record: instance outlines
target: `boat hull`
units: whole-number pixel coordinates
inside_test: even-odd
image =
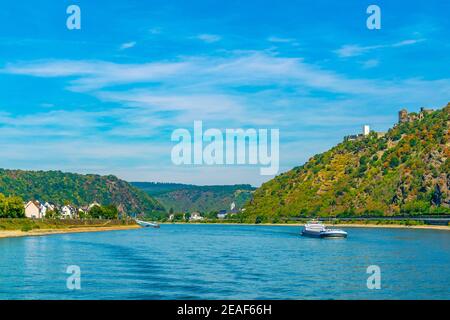
[[[137,220],[135,220],[137,224],[144,228],[160,228],[159,224],[153,222],[149,222]]]
[[[314,232],[306,230],[303,230],[301,234],[302,234],[302,236],[312,237],[317,238],[321,238],[321,232]]]
[[[303,230],[301,234],[302,234],[302,236],[312,237],[319,238],[346,238],[348,234],[344,231],[340,230],[329,230],[317,232],[305,230]]]
[[[345,238],[347,237],[347,233],[345,231],[339,230],[333,230],[329,231],[326,231],[321,234],[321,237],[324,238]]]

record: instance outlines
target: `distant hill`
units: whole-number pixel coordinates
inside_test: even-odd
[[[400,114],[402,121],[384,135],[372,132],[367,136],[343,142],[329,150],[313,157],[305,164],[280,175],[264,184],[254,192],[253,200],[246,206],[245,216],[246,220],[275,221],[292,216],[376,215],[450,213],[450,142],[449,123],[450,103],[445,108],[433,112],[429,111],[419,113]]]
[[[70,173],[64,173],[60,171],[33,171],[11,170],[0,169],[0,193],[7,195],[16,195],[22,197],[25,201],[34,199],[42,201],[46,201],[61,205],[67,203],[79,206],[86,205],[96,201],[102,205],[112,204],[116,205],[120,212],[131,214],[144,214],[150,217],[157,217],[165,215],[162,205],[156,200],[144,192],[126,182],[112,175],[106,176],[95,175],[91,174],[85,175]]]
[[[232,202],[235,202],[237,208],[241,208],[245,203],[251,199],[252,193],[255,188],[249,185],[225,185],[203,186],[189,185],[185,184],[169,183],[137,182],[131,182],[132,185],[146,192],[158,200],[165,208],[168,212],[172,207],[175,212],[190,212],[197,211],[206,213],[208,212],[229,209]]]

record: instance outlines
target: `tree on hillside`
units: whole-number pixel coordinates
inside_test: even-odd
[[[24,209],[23,200],[19,197],[13,196],[7,197],[0,193],[0,218],[22,218],[25,216]]]
[[[105,219],[117,219],[118,217],[118,211],[117,207],[113,205],[101,206],[96,205],[92,207],[89,211],[89,213],[90,217],[100,219],[98,218]]]

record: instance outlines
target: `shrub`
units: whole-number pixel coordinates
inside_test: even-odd
[[[22,225],[21,231],[26,232],[30,231],[34,228],[30,225],[28,224],[23,226]]]

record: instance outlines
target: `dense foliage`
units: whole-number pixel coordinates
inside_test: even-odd
[[[371,131],[369,136],[353,141],[345,141],[328,151],[313,157],[305,164],[280,175],[260,187],[254,194],[253,200],[246,206],[245,221],[276,221],[291,217],[312,216],[343,216],[417,214],[443,214],[450,213],[450,144],[449,123],[450,103],[445,108],[425,115],[423,119],[396,125],[383,136]]]
[[[89,210],[88,215],[90,218],[103,219],[118,219],[119,217],[119,213],[117,208],[113,205],[101,206],[96,206],[98,205],[94,206]]]
[[[97,202],[103,205],[114,205],[118,208],[119,212],[132,215],[137,214],[144,214],[150,217],[158,218],[165,215],[163,207],[154,199],[149,195],[112,175],[107,176],[93,175],[85,175],[69,173],[65,173],[58,171],[34,171],[8,170],[0,169],[0,191],[6,195],[15,196],[19,196],[25,200],[38,200],[42,202],[51,202],[59,205],[70,204],[77,206],[84,206],[94,202]]]
[[[218,210],[223,210],[230,209],[230,204],[234,202],[237,208],[241,208],[245,203],[251,199],[252,193],[255,188],[249,185],[227,185],[201,186],[171,183],[160,183],[132,182],[131,184],[146,192],[157,199],[168,210],[172,209],[176,213],[181,213],[198,211],[204,213],[214,212],[213,215],[215,216]]]
[[[15,196],[11,196],[7,197],[4,195],[0,193],[0,218],[21,218],[25,216],[24,212],[24,208],[23,201],[20,197]]]

